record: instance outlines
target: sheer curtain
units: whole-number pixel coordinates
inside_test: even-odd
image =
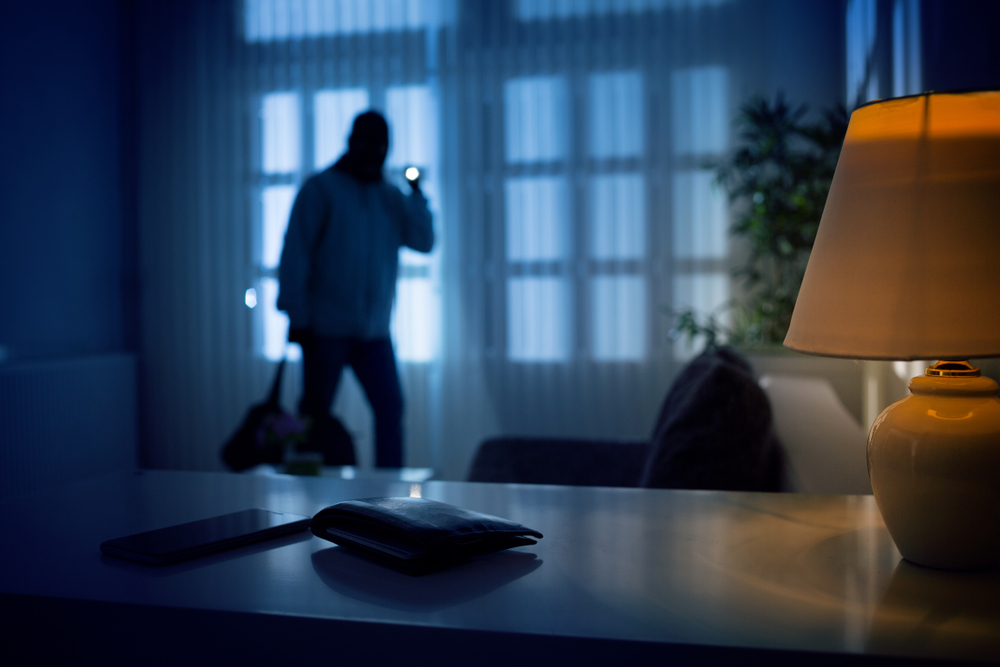
[[[712,310],[729,299],[726,204],[703,164],[727,148],[734,95],[734,58],[726,52],[737,8],[732,2],[554,3],[515,2],[470,5],[456,37],[458,57],[449,81],[458,94],[462,209],[455,269],[454,307],[461,315],[455,359],[445,366],[456,370],[443,390],[462,397],[464,377],[478,377],[476,391],[496,433],[555,436],[646,437],[676,364],[691,352],[668,339],[671,322],[663,308]],[[451,423],[457,441],[474,442],[478,424]]]
[[[705,166],[730,146],[731,120],[741,100],[762,87],[766,69],[754,41],[761,3],[720,0],[498,0],[471,2],[423,0],[186,0],[140,6],[140,212],[143,259],[143,462],[152,467],[219,468],[218,449],[250,403],[264,396],[279,358],[292,360],[282,398],[293,409],[299,393],[298,350],[284,344],[286,321],[275,309],[277,264],[290,205],[303,180],[340,156],[353,115],[369,106],[385,112],[393,135],[386,175],[399,184],[406,165],[421,167],[440,242],[430,256],[402,251],[393,329],[407,404],[407,463],[434,467],[442,478],[462,479],[479,440],[494,434],[636,437],[647,435],[672,375],[694,350],[670,338],[669,309],[717,310],[731,297],[728,205]],[[355,381],[347,376],[334,407],[355,436],[362,466],[372,462],[370,413]]]

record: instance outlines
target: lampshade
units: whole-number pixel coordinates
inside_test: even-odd
[[[867,359],[962,359],[1000,355],[1000,91],[927,94],[867,104],[853,112],[837,168],[785,341],[787,347],[810,354]]]

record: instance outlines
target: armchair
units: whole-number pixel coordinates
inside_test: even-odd
[[[705,351],[686,366],[669,389],[648,441],[613,441],[517,437],[489,438],[480,444],[470,469],[468,481],[700,489],[777,491],[785,489],[784,452],[773,431],[771,408],[764,391],[758,386],[749,363],[730,347],[714,347]]]

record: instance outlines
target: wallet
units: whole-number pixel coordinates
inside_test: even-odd
[[[428,499],[402,497],[398,498],[374,498],[344,501],[323,509],[312,518],[310,528],[313,534],[342,546],[361,552],[384,564],[412,575],[420,575],[456,564],[469,558],[515,547],[537,544],[535,538],[543,538],[542,534],[515,522]]]

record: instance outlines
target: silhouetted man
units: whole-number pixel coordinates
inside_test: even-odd
[[[298,411],[313,420],[315,430],[329,431],[331,405],[344,365],[351,365],[374,411],[377,467],[403,466],[402,437],[403,401],[389,329],[397,276],[399,247],[406,246],[424,253],[431,251],[434,241],[431,214],[417,181],[411,181],[412,193],[408,196],[383,179],[382,169],[389,147],[389,131],[384,117],[370,110],[355,118],[347,152],[331,167],[307,180],[298,194],[290,218],[279,268],[280,290],[278,305],[290,318],[289,340],[301,344],[303,350],[304,390]],[[353,448],[349,458],[336,463],[353,463]]]

